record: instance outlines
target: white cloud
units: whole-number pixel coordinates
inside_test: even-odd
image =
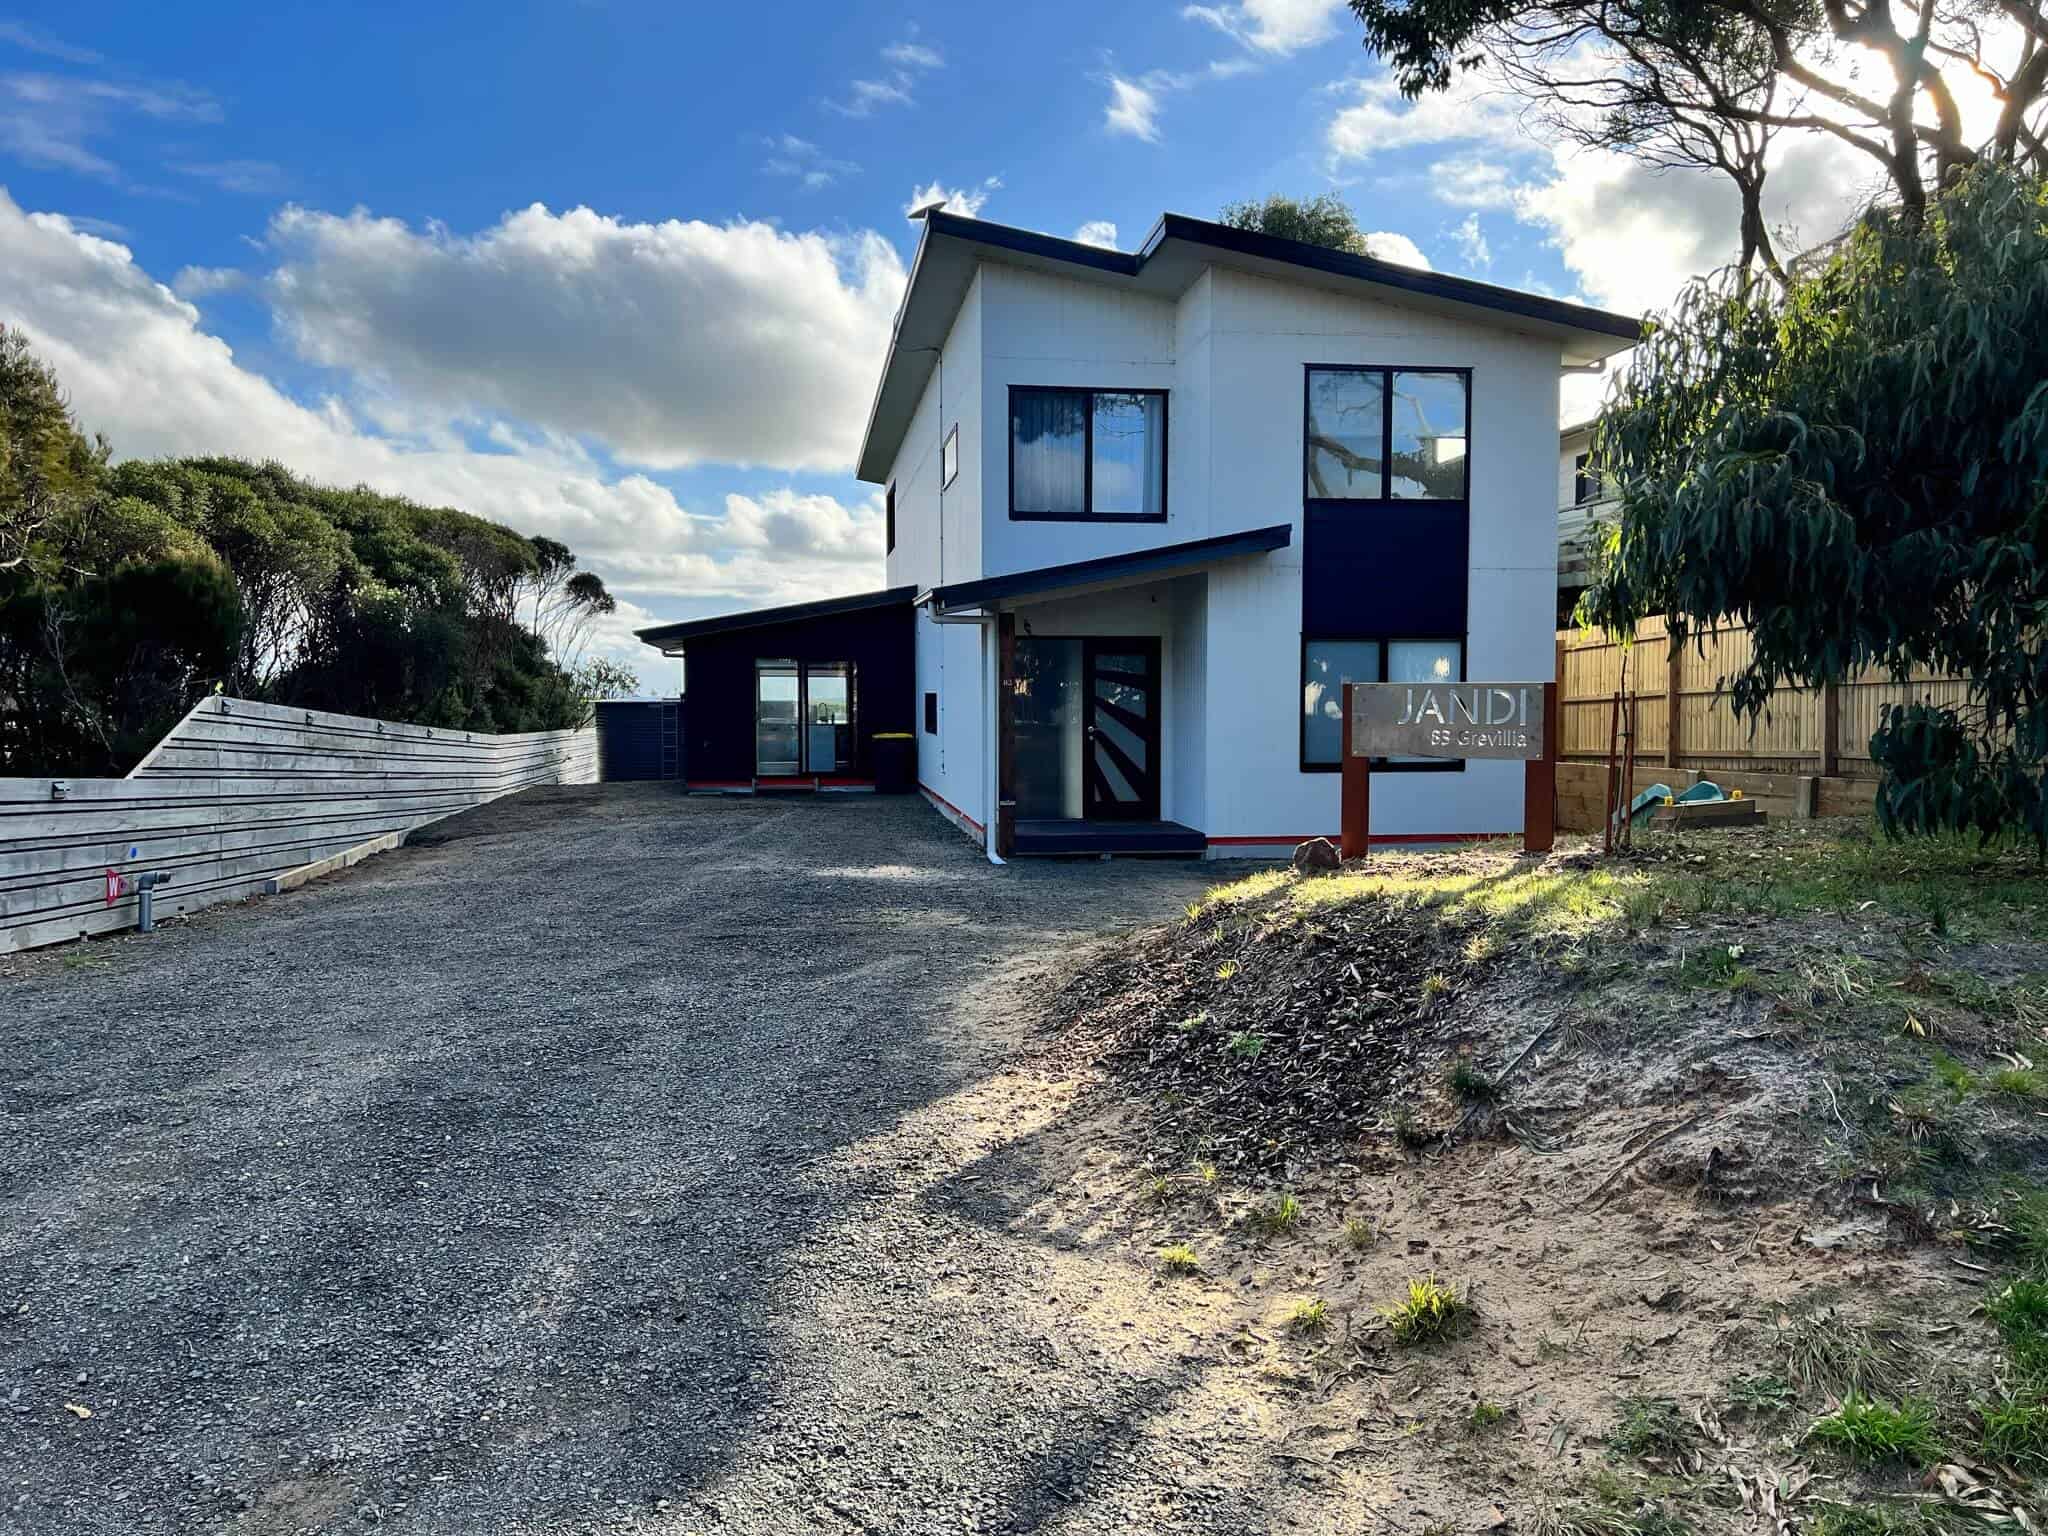
[[[0,191],[0,269],[9,273],[8,317],[58,373],[84,426],[108,433],[120,458],[215,453],[280,461],[317,482],[368,485],[430,504],[455,506],[566,543],[615,588],[669,611],[685,604],[694,613],[869,589],[880,584],[880,505],[872,495],[849,506],[827,496],[782,490],[729,499],[715,514],[690,511],[666,488],[641,474],[606,475],[569,441],[508,429],[489,434],[513,451],[476,451],[424,409],[411,418],[423,441],[397,443],[365,431],[355,410],[335,398],[302,404],[239,364],[228,345],[200,328],[198,310],[149,277],[123,246],[84,233],[60,216],[27,213]],[[571,361],[570,371],[587,382],[593,376],[583,361]]]
[[[26,71],[0,74],[0,153],[37,169],[62,170],[112,183],[123,180],[118,167],[90,146],[113,133],[120,119],[136,115],[160,121],[218,122],[222,116],[218,104],[205,94],[177,84],[128,84]]]
[[[171,286],[178,295],[187,299],[195,299],[245,288],[251,280],[247,273],[235,268],[188,266],[176,273]],[[75,228],[84,228],[80,221],[73,219],[72,223]],[[100,233],[89,229],[87,233]]]
[[[1516,195],[1513,175],[1507,164],[1473,155],[1463,155],[1437,160],[1428,170],[1430,190],[1437,199],[1453,206],[1482,210],[1503,211],[1515,207]]]
[[[1364,237],[1367,254],[1380,260],[1412,267],[1427,271],[1432,269],[1432,264],[1411,238],[1398,232],[1379,231],[1367,233]]]
[[[790,134],[765,137],[761,142],[769,149],[769,156],[760,169],[766,174],[794,179],[806,190],[818,190],[833,183],[843,176],[858,174],[861,168],[858,164],[829,155],[815,143]]]
[[[557,214],[536,203],[469,237],[355,211],[347,217],[290,206],[273,219],[269,239],[281,262],[264,284],[282,331],[307,360],[351,373],[371,394],[388,394],[452,418],[503,414],[555,433],[592,438],[624,462],[667,469],[707,461],[843,472],[853,458],[905,275],[897,253],[878,234],[794,234],[761,222],[633,224],[580,208]]]
[[[1187,71],[1151,70],[1135,78],[1112,73],[1104,77],[1111,91],[1105,110],[1105,125],[1112,133],[1123,133],[1154,144],[1160,140],[1158,121],[1164,95],[1190,90],[1206,82],[1230,78],[1253,71],[1258,66],[1248,58],[1229,58],[1212,61],[1202,69]]]
[[[918,76],[943,68],[945,59],[938,49],[916,41],[914,35],[880,49],[880,57],[892,67],[879,78],[857,78],[851,81],[844,98],[825,102],[827,108],[851,117],[867,117],[881,107],[913,105]]]
[[[882,49],[883,58],[902,67],[926,70],[934,70],[944,66],[943,55],[937,50],[928,46],[905,40]]]
[[[1453,239],[1469,266],[1480,269],[1490,268],[1492,261],[1491,247],[1481,226],[1478,211],[1472,211],[1453,233]]]
[[[976,218],[992,192],[1003,187],[1000,176],[990,176],[974,188],[948,188],[935,179],[921,187],[915,187],[905,207],[906,217],[914,217],[942,202],[947,212],[969,218]]]
[[[1723,266],[1739,253],[1739,201],[1725,177],[1705,171],[1656,171],[1612,152],[1559,152],[1550,177],[1518,192],[1517,216],[1544,229],[1592,302],[1634,313],[1667,305],[1689,277]],[[1766,188],[1766,224],[1788,233],[1780,252],[1784,257],[1842,227],[1867,200],[1873,188],[1859,152],[1816,137],[1791,140],[1774,158]]]
[[[252,159],[233,159],[224,161],[170,162],[166,168],[180,175],[206,181],[228,192],[249,195],[272,195],[283,190],[286,180],[282,169],[272,162]]]
[[[1545,147],[1522,127],[1519,104],[1469,71],[1459,74],[1450,88],[1411,100],[1403,96],[1393,77],[1384,74],[1341,83],[1333,89],[1353,95],[1356,100],[1333,115],[1326,129],[1326,144],[1333,163],[1368,161],[1380,153],[1417,146],[1485,141],[1536,152]]]
[[[1239,3],[1222,5],[1187,5],[1182,16],[1210,24],[1253,50],[1284,56],[1325,41],[1338,33],[1338,18],[1345,8],[1341,0],[1243,0]]]
[[[1136,81],[1112,75],[1109,81],[1111,96],[1105,111],[1105,123],[1110,131],[1129,135],[1149,143],[1156,143],[1159,137],[1158,122],[1159,105],[1157,92]]]
[[[1092,220],[1084,223],[1075,230],[1071,238],[1079,243],[1113,250],[1118,248],[1118,228],[1114,222],[1106,220]]]
[[[17,20],[0,21],[0,43],[75,64],[91,65],[102,62],[102,56],[89,49],[68,44],[48,33]]]

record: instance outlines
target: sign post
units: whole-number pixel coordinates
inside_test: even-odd
[[[1347,860],[1367,857],[1370,840],[1370,756],[1352,751],[1348,742],[1341,761],[1340,857]],[[1354,690],[1359,686],[1348,682],[1343,685],[1343,712],[1346,722],[1355,721]]]
[[[1346,859],[1365,856],[1369,848],[1370,765],[1374,758],[1417,756],[1448,759],[1521,760],[1524,764],[1524,851],[1548,852],[1555,843],[1555,743],[1559,725],[1556,683],[1413,683],[1344,684],[1345,747],[1342,761],[1341,854]]]

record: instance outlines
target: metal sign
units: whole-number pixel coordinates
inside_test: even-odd
[[[1535,760],[1544,757],[1544,683],[1431,683],[1352,684],[1349,753],[1364,758],[1415,756],[1455,759]]]

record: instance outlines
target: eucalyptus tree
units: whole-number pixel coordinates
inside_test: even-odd
[[[2048,0],[1401,0],[1349,0],[1369,48],[1385,59],[1405,92],[1443,91],[1465,72],[1494,70],[1554,120],[1578,121],[1578,137],[1655,161],[1667,157],[1724,170],[1742,186],[1765,168],[1757,137],[1787,132],[1826,135],[1867,157],[1908,219],[1921,216],[1931,193],[1983,159],[2048,171]],[[1984,82],[1997,106],[1994,122],[1973,136],[1955,87],[1963,74]]]
[[[1733,271],[1697,281],[1651,327],[1601,420],[1595,448],[1622,509],[1580,616],[1626,634],[1644,615],[1665,614],[1678,641],[1723,622],[1746,626],[1755,640],[1751,659],[1729,680],[1735,709],[1756,717],[1781,684],[1821,685],[1873,666],[1904,682],[1929,670],[1968,678],[1961,703],[1927,699],[1887,709],[1869,745],[1883,776],[1877,807],[1892,832],[2024,830],[2048,853],[2048,254],[2048,182],[2005,165],[1976,165],[1919,212],[1895,205],[1874,210],[1823,260],[1784,287],[1743,282]]]

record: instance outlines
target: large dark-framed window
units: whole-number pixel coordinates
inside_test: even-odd
[[[892,553],[896,545],[896,488],[893,481],[887,485],[885,493],[885,553]]]
[[[1021,521],[1165,522],[1167,518],[1168,390],[1011,385],[1009,389],[1009,517]]]
[[[1305,773],[1340,772],[1343,734],[1342,691],[1344,682],[1463,682],[1466,677],[1466,638],[1385,635],[1330,637],[1303,635],[1301,651],[1302,709],[1300,732],[1300,770]],[[1405,757],[1373,759],[1374,772],[1463,772],[1464,760]]]
[[[1310,364],[1305,369],[1303,496],[1305,503],[1437,503],[1463,506],[1469,499],[1471,369],[1454,367],[1330,364]]]

